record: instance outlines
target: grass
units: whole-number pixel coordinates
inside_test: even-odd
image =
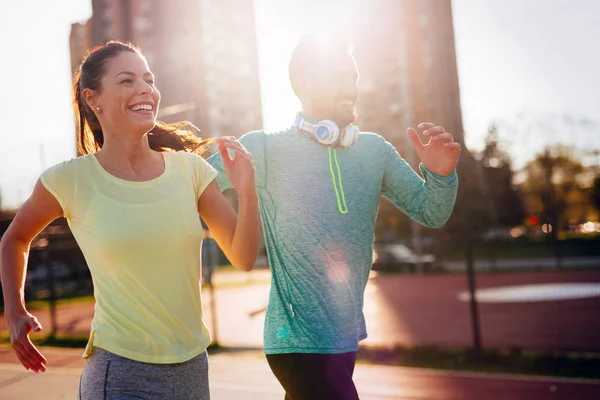
[[[446,370],[530,375],[593,379],[600,380],[600,354],[580,354],[549,352],[529,352],[518,349],[496,350],[482,350],[478,352],[471,349],[450,349],[431,346],[418,347],[372,348],[360,348],[357,359],[362,362]]]
[[[548,240],[518,239],[512,240],[499,240],[488,242],[478,241],[474,247],[474,259],[488,259],[492,256],[497,259],[516,259],[539,258],[553,258],[555,255],[552,243]],[[600,236],[591,236],[587,238],[572,238],[559,241],[559,248],[562,257],[587,256],[600,256]],[[445,260],[463,260],[465,256],[464,246],[459,245],[455,246],[445,246],[440,257]]]

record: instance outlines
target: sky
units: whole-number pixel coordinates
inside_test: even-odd
[[[499,123],[501,140],[514,157],[516,166],[522,165],[547,143],[561,141],[583,148],[600,148],[600,53],[597,43],[600,38],[600,2],[591,0],[453,0],[453,13],[463,121],[467,146],[471,149],[481,149],[488,125],[494,120]],[[91,16],[91,2],[84,0],[29,0],[25,2],[1,2],[0,7],[3,22],[0,26],[0,53],[4,56],[0,66],[0,187],[4,207],[17,207],[29,195],[38,176],[47,167],[75,156],[75,140],[70,97],[70,61],[68,41],[71,23],[85,20]],[[355,10],[360,0],[255,0],[264,126],[269,130],[289,126],[299,106],[288,84],[287,63],[294,44],[302,34],[315,32],[325,26],[335,27],[346,18],[356,17]]]

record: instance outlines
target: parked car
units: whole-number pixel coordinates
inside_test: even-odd
[[[373,261],[372,270],[384,272],[417,272],[417,266],[420,262],[425,272],[431,271],[435,263],[436,259],[435,255],[429,254],[416,255],[407,245],[394,243],[395,244],[376,244],[374,247]]]
[[[25,290],[29,299],[34,299],[49,297],[50,284],[49,275],[50,271],[47,264],[39,263],[31,266],[27,272]],[[55,295],[58,297],[63,297],[74,293],[82,285],[74,271],[62,262],[52,261],[50,265],[53,274]]]

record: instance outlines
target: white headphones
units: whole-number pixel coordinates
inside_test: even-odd
[[[295,126],[302,132],[306,134],[312,139],[323,145],[330,146],[339,142],[340,145],[344,147],[349,147],[357,143],[359,131],[357,127],[351,124],[344,129],[344,133],[340,136],[338,126],[333,121],[327,120],[323,120],[315,124],[308,122],[298,113],[295,120]]]

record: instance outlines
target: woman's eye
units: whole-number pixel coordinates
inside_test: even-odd
[[[128,84],[134,82],[130,79],[125,79],[120,83],[126,83]]]
[[[153,80],[150,80],[146,81],[149,85],[154,85],[154,81]]]

